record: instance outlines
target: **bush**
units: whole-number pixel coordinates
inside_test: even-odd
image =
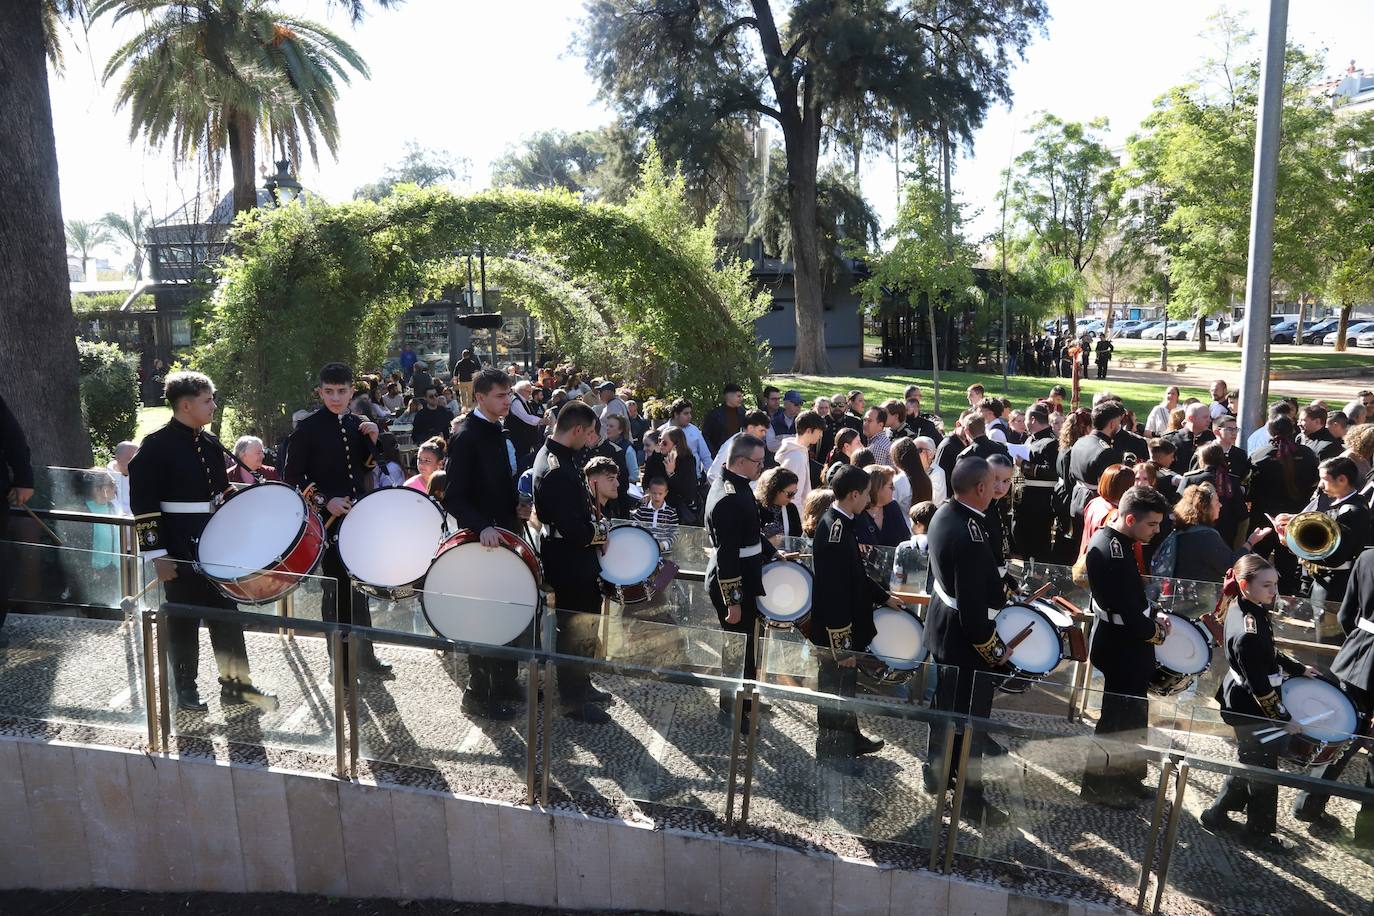
[[[113,343],[79,341],[80,391],[83,417],[90,434],[93,449],[97,455],[111,453],[120,441],[132,439],[136,432],[140,402],[138,380],[134,357],[124,353]]]
[[[101,311],[114,311],[120,309],[128,295],[124,292],[102,292],[100,293],[81,293],[73,295],[71,300],[73,311],[78,314]],[[150,310],[154,308],[154,297],[145,293],[138,296],[129,308],[134,311]]]

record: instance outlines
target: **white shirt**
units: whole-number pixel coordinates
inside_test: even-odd
[[[986,433],[989,439],[993,441],[1005,444],[1008,440],[1003,429],[1006,421],[1002,418],[998,418],[986,427]]]
[[[1148,435],[1160,436],[1167,432],[1172,409],[1166,402],[1162,402],[1151,409],[1145,424],[1145,430]]]
[[[1265,445],[1269,442],[1270,435],[1265,424],[1251,434],[1247,441],[1246,446],[1247,452],[1252,452]]]
[[[613,397],[611,400],[603,404],[598,403],[595,408],[598,418],[603,419],[609,415],[618,415],[622,417],[626,420],[626,428],[628,432],[628,419],[629,421],[628,409],[624,401],[618,397]]]
[[[899,471],[894,477],[894,500],[901,506],[903,518],[909,518],[909,512],[911,507],[912,493],[910,481],[905,473]]]
[[[527,424],[533,426],[538,426],[541,422],[541,418],[536,416],[529,412],[522,398],[518,395],[513,395],[511,403],[510,415]],[[480,410],[474,408],[474,412],[481,416]]]
[[[1209,406],[1210,415],[1214,421],[1220,417],[1230,415],[1229,409],[1227,405],[1217,401],[1213,401]]]
[[[937,507],[943,505],[948,497],[946,477],[944,470],[938,465],[932,462],[927,471],[932,483],[932,501]]]
[[[129,480],[128,476],[120,472],[116,462],[112,460],[106,466],[115,480],[117,492],[115,502],[119,514],[126,515],[132,515],[129,503]]]

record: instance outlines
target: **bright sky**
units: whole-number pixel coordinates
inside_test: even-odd
[[[357,186],[379,177],[387,164],[398,160],[408,139],[471,159],[473,187],[487,186],[490,162],[522,137],[543,129],[577,130],[608,122],[610,111],[598,101],[580,55],[569,49],[582,6],[574,0],[410,0],[394,11],[373,9],[357,30],[322,0],[282,0],[281,7],[330,24],[356,46],[374,75],[344,88],[338,107],[342,138],[338,159],[300,167],[302,184],[332,200],[348,200]],[[1216,5],[1206,0],[1153,0],[1144,4],[1118,0],[1051,0],[1048,36],[1035,42],[1012,76],[1014,107],[992,109],[970,155],[959,160],[954,183],[965,200],[983,212],[974,225],[979,232],[995,231],[999,217],[994,199],[1010,155],[1023,149],[1019,135],[1042,109],[1073,120],[1109,117],[1111,143],[1123,143],[1165,89],[1182,81],[1212,51],[1198,35]],[[127,212],[135,200],[159,218],[195,193],[195,172],[140,142],[128,144],[129,113],[113,111],[115,84],[103,88],[98,75],[118,39],[131,30],[103,23],[68,42],[66,76],[53,79],[52,94],[65,218],[95,219],[111,210]],[[1289,35],[1310,49],[1325,49],[1331,73],[1351,62],[1373,69],[1374,5],[1365,0],[1299,0],[1290,6]],[[879,155],[866,161],[862,188],[886,223],[895,208],[895,179],[891,155]],[[1261,42],[1269,4],[1263,0],[1243,0],[1230,7],[1247,15]],[[227,165],[221,187],[229,188]]]

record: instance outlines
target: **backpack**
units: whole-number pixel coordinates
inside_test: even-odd
[[[1160,578],[1173,578],[1175,574],[1179,536],[1179,531],[1173,531],[1165,539],[1156,551],[1151,563],[1151,575]]]

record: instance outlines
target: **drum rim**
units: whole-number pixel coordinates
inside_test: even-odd
[[[894,670],[914,670],[920,667],[930,655],[930,649],[925,639],[924,624],[916,615],[910,612],[886,607],[874,608],[875,628],[874,641],[878,638],[876,622],[879,613],[885,611],[890,612],[882,616],[901,615],[915,624],[920,640],[921,654],[915,659],[898,659],[881,654],[873,650],[873,641],[870,642],[867,652]]]
[[[653,545],[655,550],[658,554],[658,560],[654,568],[661,564],[663,559],[663,552],[658,540],[648,528],[635,524],[613,526],[609,531],[607,537],[607,545],[609,550],[610,539],[616,532],[628,530],[638,532],[634,536],[647,538]],[[599,576],[610,584],[618,586],[630,586],[640,583],[653,576],[654,570],[649,570],[648,575],[627,581],[620,581],[607,575],[603,562],[606,554],[599,554],[598,558]]]
[[[1288,698],[1285,693],[1289,684],[1294,682],[1293,689],[1301,687],[1307,682],[1314,682],[1328,688],[1343,699],[1346,703],[1345,710],[1354,710],[1355,727],[1348,730],[1326,728],[1320,730],[1326,733],[1334,732],[1345,737],[1332,740],[1316,737],[1305,730],[1299,733],[1299,737],[1326,745],[1348,742],[1352,740],[1355,730],[1359,724],[1359,713],[1353,702],[1339,687],[1322,678],[1305,675],[1295,675],[1285,679],[1279,687],[1280,697],[1286,708],[1290,705]],[[1305,728],[1318,726],[1318,722],[1313,724]]]
[[[206,570],[200,560],[200,538],[196,544],[196,560],[192,568],[211,582],[230,584],[239,584],[261,574],[270,567],[281,563],[299,544],[310,523],[310,517],[314,510],[298,490],[282,481],[262,481],[240,489],[236,489],[229,493],[211,515],[211,519],[225,505],[243,493],[249,492],[260,486],[278,486],[283,487],[295,494],[305,507],[305,513],[300,526],[287,549],[263,567],[247,574],[228,578],[214,575]],[[327,543],[328,533],[325,529],[322,538]]]
[[[1018,666],[1012,660],[1009,654],[1006,658],[1006,663],[1013,673],[1011,677],[1018,677],[1024,680],[1037,680],[1045,678],[1056,669],[1066,659],[1061,641],[1055,638],[1054,643],[1059,652],[1059,658],[1045,671],[1040,672]],[[1014,607],[1020,607],[1036,615],[1049,626],[1057,634],[1062,629],[1057,625],[1041,610],[1028,604],[1020,602],[1009,602],[998,612],[998,616],[1009,608]],[[1015,674],[1014,672],[1026,672],[1026,675]],[[994,618],[994,632],[996,628],[996,622]]]
[[[372,588],[390,591],[410,587],[424,579],[428,571],[428,563],[424,572],[413,580],[393,585],[385,585],[360,578],[355,574],[343,557],[343,535],[348,521],[352,514],[351,510],[342,517],[336,538],[340,552],[340,560],[352,581]],[[435,549],[449,537],[448,516],[442,505],[429,494],[420,492],[414,488],[401,485],[394,485],[375,489],[359,498],[354,504],[354,508],[375,494],[387,491],[404,490],[429,502],[439,514],[441,522],[441,532]]]
[[[531,616],[520,632],[524,631],[533,622],[537,620],[545,607],[545,594],[542,586],[542,566],[538,561],[537,555],[523,540],[507,529],[497,527],[497,532],[502,532],[516,544],[509,543],[506,539],[498,546],[514,555],[525,568],[529,569],[534,580],[535,590],[535,602],[531,610]],[[425,602],[426,589],[420,588],[417,593],[422,614],[430,628],[441,638],[451,642],[473,645],[489,646],[494,644],[455,639],[445,635],[434,624]],[[474,544],[480,544],[479,536],[480,532],[475,529],[463,528],[452,534],[439,544],[435,555],[431,560],[431,565],[440,558],[440,551],[448,541],[465,534],[471,536],[449,549]],[[535,568],[531,570],[528,559],[514,544],[522,545],[536,561]],[[428,577],[428,571],[423,579]]]
[[[1154,648],[1156,667],[1167,671],[1179,677],[1186,678],[1199,678],[1210,669],[1214,661],[1212,649],[1213,645],[1209,634],[1204,625],[1197,620],[1185,617],[1170,611],[1167,616],[1177,619],[1191,625],[1193,629],[1201,640],[1206,651],[1204,667],[1195,672],[1187,672],[1178,670],[1160,659],[1159,652],[1164,647],[1162,642]]]
[[[801,570],[803,577],[810,583],[811,587],[808,591],[808,598],[805,607],[793,614],[785,616],[769,612],[763,603],[767,595],[760,596],[755,600],[756,606],[760,613],[771,621],[778,623],[795,623],[809,615],[814,601],[814,573],[803,564],[781,559],[775,559],[763,565],[760,573],[761,577],[770,569],[778,565],[785,565],[790,568]]]

